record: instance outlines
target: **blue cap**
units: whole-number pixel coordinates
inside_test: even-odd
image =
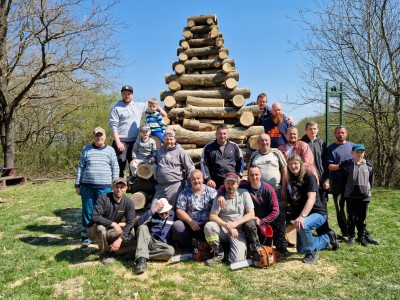
[[[360,150],[365,151],[366,149],[364,145],[362,144],[354,144],[352,148],[352,151],[355,151]]]

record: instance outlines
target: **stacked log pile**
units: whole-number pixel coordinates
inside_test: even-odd
[[[236,69],[234,59],[228,57],[230,50],[224,47],[224,39],[219,27],[216,15],[201,15],[188,17],[187,26],[183,30],[184,39],[179,41],[180,46],[177,50],[178,60],[171,65],[175,74],[165,74],[165,82],[168,86],[168,90],[162,91],[160,97],[164,103],[164,107],[170,117],[164,120],[170,128],[175,130],[177,142],[181,144],[183,148],[187,150],[194,162],[199,162],[203,148],[207,143],[215,139],[215,131],[219,124],[227,124],[230,139],[238,144],[247,158],[253,150],[256,136],[264,132],[263,126],[252,126],[256,117],[261,113],[258,106],[244,106],[245,99],[250,97],[250,89],[238,87],[239,73]]]

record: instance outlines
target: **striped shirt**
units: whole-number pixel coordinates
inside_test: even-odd
[[[89,185],[94,187],[101,188],[111,187],[113,179],[117,178],[119,174],[119,167],[115,151],[111,146],[106,145],[102,147],[97,147],[93,144],[89,144],[84,147],[81,154],[78,164],[78,167],[76,175],[75,187],[80,187],[81,184]]]

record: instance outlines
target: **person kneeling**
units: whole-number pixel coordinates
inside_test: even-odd
[[[326,248],[331,245],[333,249],[338,249],[339,245],[337,239],[336,233],[332,230],[325,234],[313,238],[312,230],[317,229],[325,223],[327,213],[326,209],[319,198],[318,187],[316,179],[314,175],[306,171],[301,157],[297,155],[293,155],[288,160],[288,200],[292,210],[293,216],[298,216],[294,221],[294,225],[297,231],[297,251],[305,255],[303,262],[309,264],[313,264],[319,259],[319,255],[318,251]]]
[[[143,274],[147,269],[147,260],[161,260],[168,261],[175,251],[173,247],[168,244],[170,234],[175,214],[171,206],[166,198],[161,198],[155,203],[153,207],[144,214],[138,221],[139,226],[137,232],[137,246],[135,256],[136,265],[134,270],[136,274]]]
[[[104,194],[99,197],[93,210],[92,219],[88,227],[88,232],[90,239],[96,241],[98,245],[100,254],[100,259],[103,264],[109,264],[113,263],[112,253],[123,254],[133,250],[135,246],[135,241],[134,236],[130,233],[134,226],[135,208],[133,203],[125,194],[127,187],[127,181],[123,178],[116,178],[113,182],[111,193]],[[125,218],[126,225],[123,228],[118,224]]]

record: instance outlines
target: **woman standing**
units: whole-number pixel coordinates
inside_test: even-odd
[[[305,254],[303,261],[304,263],[313,264],[318,260],[319,256],[318,251],[327,248],[330,244],[335,251],[339,246],[337,240],[336,233],[331,230],[326,234],[324,234],[313,238],[312,230],[316,229],[325,224],[327,212],[319,197],[317,181],[314,175],[306,171],[301,157],[297,155],[293,155],[288,160],[288,200],[291,206],[292,214],[295,218],[294,225],[297,231],[297,252]]]
[[[117,178],[119,174],[119,167],[115,151],[113,148],[105,144],[106,136],[105,129],[98,127],[93,130],[93,136],[94,142],[85,146],[82,151],[78,164],[75,184],[76,194],[82,197],[82,226],[81,231],[82,243],[82,247],[87,247],[92,242],[88,237],[87,230],[87,226],[91,220],[94,206],[99,196],[106,193],[111,192],[111,187],[113,179]]]

